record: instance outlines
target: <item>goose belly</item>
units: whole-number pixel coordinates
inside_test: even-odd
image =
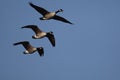
[[[44,33],[41,33],[37,35],[39,39],[40,38],[44,38],[46,35],[46,33],[42,32]]]
[[[27,50],[29,53],[30,54],[34,53],[37,49],[35,48],[31,48]]]
[[[44,16],[46,19],[49,19],[55,16],[55,13],[53,12],[49,13]]]

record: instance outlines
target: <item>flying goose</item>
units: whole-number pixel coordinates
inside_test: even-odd
[[[35,33],[35,35],[31,37],[34,39],[40,39],[46,37],[48,38],[54,48],[55,46],[55,40],[54,35],[52,31],[48,32],[44,32],[41,30],[35,25],[26,25],[28,26],[24,26],[20,28],[31,28]]]
[[[66,19],[57,15],[56,14],[60,12],[64,12],[62,11],[64,10],[60,9],[59,10],[54,12],[50,12],[41,7],[35,5],[30,2],[29,1],[29,5],[32,7],[41,14],[42,14],[43,17],[40,18],[40,20],[47,20],[52,19],[61,21],[67,23],[72,24],[74,23],[72,23]]]
[[[40,56],[44,56],[44,51],[43,47],[40,47],[36,48],[31,45],[28,41],[20,41],[22,42],[18,42],[13,44],[14,46],[22,44],[23,46],[23,47],[27,50],[22,53],[27,54],[31,54],[35,52],[35,51],[39,51],[38,52]]]

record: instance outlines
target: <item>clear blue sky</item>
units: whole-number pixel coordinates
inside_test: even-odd
[[[9,0],[0,0],[0,20],[1,24],[0,35],[1,33],[0,44],[0,80],[120,80],[120,0],[63,0]],[[43,7],[50,11],[55,11],[62,8],[65,12],[57,14],[62,16],[74,23],[76,25],[72,25],[57,21],[53,20],[47,21],[40,21],[39,18],[41,15],[31,7],[29,6],[28,2],[32,2],[32,3]],[[29,24],[34,24],[39,26],[43,31],[53,31],[56,39],[56,46],[57,47],[53,48],[47,39],[47,38],[35,40],[30,37],[34,35],[33,31],[28,29],[21,29],[21,27],[27,25],[31,25]],[[21,46],[13,46],[13,43],[17,42],[27,40],[35,47],[43,46],[45,51],[45,57],[40,57],[37,52],[31,55],[25,55],[22,53],[25,49]]]

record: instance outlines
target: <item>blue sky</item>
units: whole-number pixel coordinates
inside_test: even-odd
[[[0,13],[1,17],[0,19],[1,25],[0,34],[1,32],[0,45],[1,50],[0,57],[0,80],[120,80],[120,0],[69,0],[71,1],[63,0],[58,1],[56,0],[30,0],[32,1],[26,0],[0,0],[0,8],[1,12]],[[76,25],[72,25],[57,21],[53,20],[45,21],[40,21],[39,18],[41,15],[31,7],[29,6],[28,2],[32,2],[32,3],[45,8],[50,11],[55,11],[62,8],[65,12],[57,14],[64,17]],[[53,31],[55,36],[56,42],[56,48],[52,47],[47,38],[35,40],[30,37],[34,35],[33,31],[28,29],[21,29],[21,27],[27,25],[31,25],[29,24],[34,24],[39,26],[42,30],[47,32],[49,31]],[[17,42],[27,40],[35,47],[43,46],[45,51],[44,57],[40,57],[37,52],[31,55],[25,55],[22,53],[25,49],[21,46],[13,46],[13,43]]]

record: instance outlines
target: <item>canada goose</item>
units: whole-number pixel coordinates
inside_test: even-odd
[[[42,14],[43,17],[40,18],[40,20],[47,20],[52,19],[61,21],[67,23],[72,24],[74,23],[72,23],[66,19],[57,15],[56,14],[60,12],[64,12],[62,11],[64,10],[60,9],[59,10],[54,12],[50,12],[41,7],[35,5],[30,2],[29,1],[29,5],[39,12],[41,14]]]
[[[42,38],[47,37],[51,43],[54,48],[55,46],[55,40],[54,35],[52,31],[48,32],[44,32],[41,30],[35,25],[26,25],[28,26],[24,26],[20,28],[31,28],[35,33],[35,35],[31,37],[34,39],[38,39]]]
[[[44,51],[43,47],[40,47],[36,48],[31,45],[28,41],[23,41],[19,42],[12,44],[15,46],[20,44],[24,45],[22,46],[27,50],[22,53],[27,54],[31,54],[35,52],[35,51],[39,51],[38,52],[40,56],[44,56]]]

